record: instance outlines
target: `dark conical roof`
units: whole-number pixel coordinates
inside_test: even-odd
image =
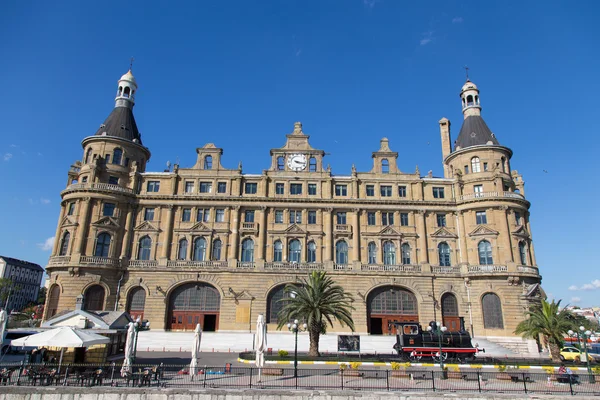
[[[484,145],[491,141],[494,145],[499,145],[499,143],[495,136],[488,127],[483,118],[479,115],[472,115],[467,117],[464,121],[457,139],[455,143],[455,149],[459,146],[462,148],[479,145]]]
[[[116,137],[132,141],[137,138],[137,143],[142,144],[141,137],[136,124],[132,109],[128,107],[115,107],[98,130],[95,135],[100,136],[109,136]]]

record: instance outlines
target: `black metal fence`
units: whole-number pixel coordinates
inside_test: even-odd
[[[1,364],[0,369],[0,385],[31,386],[78,386],[83,387],[100,386],[123,387],[186,388],[225,388],[343,390],[382,391],[402,391],[518,393],[572,395],[600,395],[600,376],[583,374],[573,375],[518,370],[512,371],[499,371],[467,370],[445,371],[407,368],[403,370],[377,369],[297,369],[268,366],[260,370],[254,367],[232,367],[229,363],[222,367],[201,366],[191,375],[189,368],[178,365],[135,365],[125,372],[121,373],[121,365],[113,364],[58,365],[42,364]]]

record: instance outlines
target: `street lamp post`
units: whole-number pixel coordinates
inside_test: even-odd
[[[442,371],[444,371],[444,355],[442,351],[442,340],[443,334],[447,331],[447,327],[443,326],[440,322],[436,322],[435,324],[436,328],[434,331],[431,325],[427,327],[427,330],[434,333],[438,335],[439,353],[440,366]]]
[[[294,333],[295,337],[294,361],[294,376],[296,379],[297,375],[297,365],[298,363],[297,358],[298,336],[298,332],[303,332],[307,330],[307,324],[305,323],[301,326],[299,326],[299,322],[296,318],[293,323],[294,324],[290,323],[287,324],[288,330]]]
[[[592,332],[589,330],[585,330],[585,326],[580,326],[578,332],[571,330],[567,332],[570,337],[574,337],[576,336],[578,340],[580,352],[581,352],[581,345],[584,347],[584,355],[586,363],[588,374],[590,384],[591,383],[595,383],[595,379],[591,369],[588,352],[587,345],[587,339],[591,336]],[[581,360],[581,353],[580,354],[580,362]]]

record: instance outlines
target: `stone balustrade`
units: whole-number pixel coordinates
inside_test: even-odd
[[[183,260],[167,260],[167,267],[183,267],[214,268],[227,268],[229,264],[225,261],[213,261],[215,260],[207,261]]]
[[[116,258],[105,257],[93,256],[81,256],[79,262],[81,264],[101,265],[108,266],[120,266],[120,260]]]
[[[88,190],[107,191],[126,194],[134,194],[134,191],[132,189],[113,184],[103,183],[76,183],[68,186],[63,192],[71,191],[84,190]]]
[[[491,192],[484,192],[463,194],[458,197],[458,202],[467,201],[481,200],[510,198],[514,199],[525,200],[524,196],[519,193],[512,192],[506,191],[495,191]]]
[[[435,274],[460,274],[462,269],[458,266],[431,266],[431,272]]]
[[[508,272],[508,267],[505,265],[469,265],[467,268],[468,273],[504,273]]]
[[[416,272],[420,273],[422,270],[420,265],[399,265],[377,264],[361,264],[360,270],[366,272],[405,272],[412,273]]]
[[[284,262],[264,262],[264,270],[305,270],[309,271],[314,270],[325,270],[323,263],[298,263],[292,262],[294,263]]]

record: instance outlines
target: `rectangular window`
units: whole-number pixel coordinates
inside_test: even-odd
[[[368,225],[372,226],[376,225],[376,213],[374,212],[368,212],[367,215],[367,221]]]
[[[275,213],[275,223],[283,223],[284,218],[283,215],[283,210],[276,210]]]
[[[392,212],[382,212],[382,225],[386,226],[395,224],[394,223],[394,213]]]
[[[347,196],[347,185],[336,184],[335,187],[335,195],[338,196]]]
[[[317,222],[317,212],[313,210],[312,211],[308,211],[308,224],[316,224]]]
[[[344,225],[347,223],[346,212],[337,212],[336,214],[336,218],[337,224]]]
[[[373,196],[374,196],[374,185],[367,185],[366,188],[366,195],[370,197]]]
[[[217,209],[216,212],[216,222],[224,222],[225,210],[223,209]]]
[[[218,182],[218,193],[226,193],[227,187],[227,183],[225,182]]]
[[[67,215],[73,215],[75,210],[75,204],[76,203],[72,202],[70,203],[69,203]]]
[[[486,212],[484,211],[477,211],[476,214],[476,224],[487,224],[487,219]]]
[[[522,225],[522,221],[520,212],[516,212],[516,210],[514,213],[515,217],[515,221],[517,226],[521,226]]]
[[[298,183],[294,183],[290,184],[290,194],[293,195],[301,195],[302,193],[302,184]]]
[[[315,184],[310,184],[309,182],[308,187],[308,195],[317,195],[317,185]]]
[[[469,168],[467,164],[466,166],[465,164],[464,169],[465,174],[468,174],[469,172]]]
[[[159,192],[160,186],[160,182],[158,181],[148,181],[147,184],[147,192]]]
[[[152,221],[154,218],[154,208],[146,208],[144,212],[144,220],[147,221]]]
[[[199,222],[208,222],[210,217],[210,209],[199,209],[197,210],[197,214],[196,221]]]
[[[184,208],[182,211],[182,220],[183,222],[187,222],[191,221],[191,209],[189,208]]]
[[[409,222],[408,213],[400,213],[400,225],[403,226],[408,226],[409,224]]]
[[[444,187],[433,187],[433,197],[442,199],[445,197],[444,194]]]
[[[481,185],[474,185],[474,189],[475,197],[481,197],[483,192],[483,186]]]
[[[276,183],[275,193],[278,195],[283,195],[284,193],[284,183]]]
[[[446,225],[446,214],[438,214],[436,215],[437,221],[437,226],[440,227],[445,227]]]
[[[300,210],[290,210],[289,213],[289,220],[290,224],[297,223],[301,223],[302,221],[302,211]]]
[[[257,192],[257,183],[246,183],[245,186],[245,193],[248,194],[256,194]]]
[[[212,183],[210,182],[200,182],[200,193],[211,193],[212,191]]]
[[[485,162],[483,164],[483,170],[486,171],[488,170],[488,164],[489,163]]]
[[[114,185],[118,185],[119,183],[119,178],[114,176],[110,176],[108,182],[110,184]]]
[[[254,217],[255,213],[254,210],[246,210],[244,216],[244,222],[249,223],[250,223],[254,222]]]
[[[103,208],[103,216],[114,216],[115,204],[111,203],[104,203]]]
[[[391,197],[392,195],[392,186],[383,185],[381,186],[380,187],[380,193],[381,197]]]
[[[185,193],[193,193],[194,191],[194,182],[185,182]]]
[[[406,187],[407,186],[398,186],[398,193],[399,197],[405,197],[407,196]]]

